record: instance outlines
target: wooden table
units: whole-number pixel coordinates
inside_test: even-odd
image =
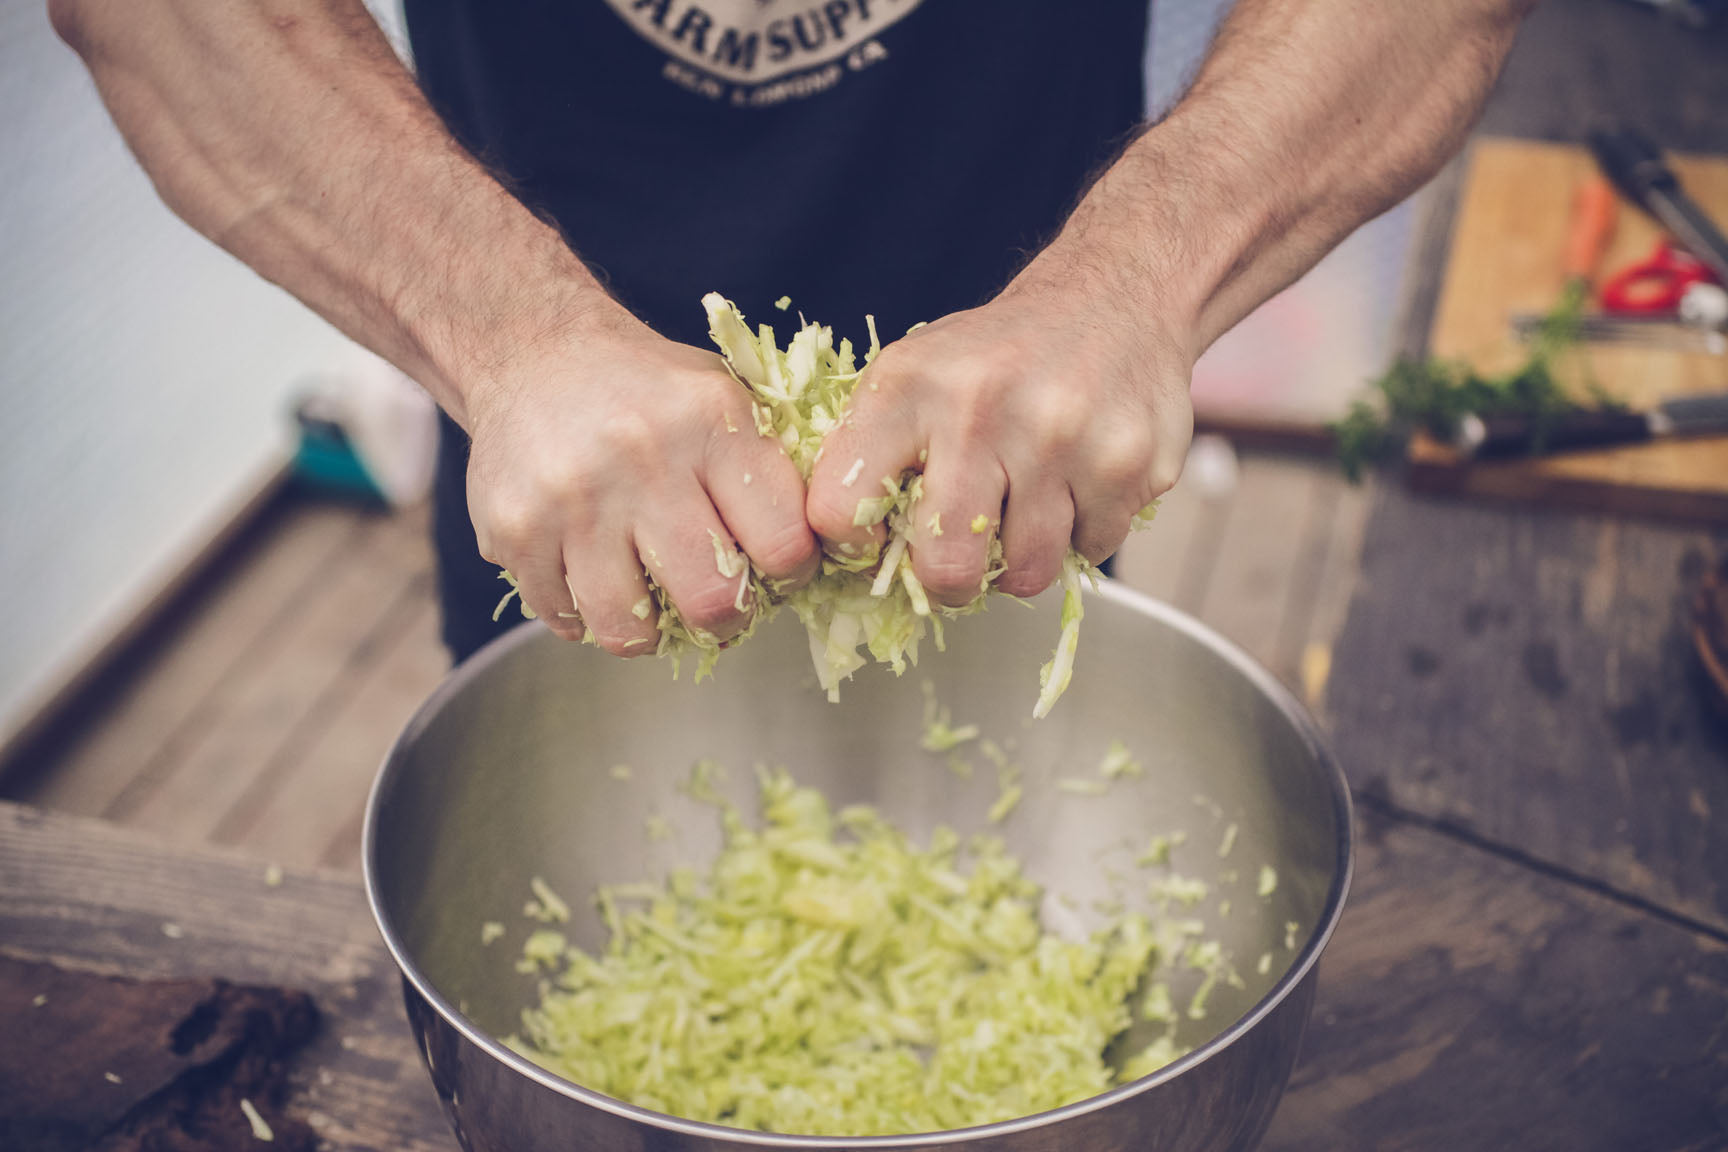
[[[1728,1149],[1728,726],[1712,710],[1686,642],[1688,593],[1707,564],[1728,553],[1728,533],[1606,517],[1417,499],[1391,483],[1380,485],[1367,527],[1358,586],[1333,658],[1326,710],[1335,748],[1354,786],[1364,838],[1357,889],[1326,963],[1311,1041],[1268,1148]],[[1672,149],[1728,154],[1728,25],[1695,34],[1619,1],[1583,0],[1537,9],[1483,118],[1483,132],[1578,143],[1593,124],[1623,117]],[[1422,350],[1445,250],[1447,212],[1438,212],[1420,263],[1404,348]]]
[[[1319,997],[1301,1061],[1266,1148],[1672,1152],[1728,1148],[1728,739],[1699,694],[1681,636],[1686,585],[1728,535],[1614,520],[1422,502],[1383,484],[1368,530],[1362,579],[1334,660],[1325,713],[1359,800],[1358,878],[1343,924],[1323,963]],[[353,879],[291,870],[278,888],[265,885],[259,864],[239,857],[171,849],[110,825],[0,804],[0,953],[140,976],[205,976],[306,988],[319,999],[328,1027],[295,1066],[301,1104],[331,1149],[454,1149],[411,1043],[394,974]],[[1728,151],[1728,29],[1699,38],[1619,0],[1577,0],[1537,12],[1483,125],[1494,133],[1574,140],[1598,113],[1622,111],[1678,149]],[[1419,348],[1424,317],[1420,281],[1408,345]]]
[[[264,865],[246,857],[168,848],[148,835],[105,822],[0,803],[0,955],[138,978],[218,978],[232,982],[296,988],[311,992],[324,1019],[317,1038],[297,1057],[292,1079],[300,1110],[333,1150],[376,1149],[380,1152],[449,1152],[456,1147],[416,1053],[401,1004],[399,979],[367,910],[363,892],[355,878],[331,873],[287,872],[278,886],[266,883]],[[164,924],[178,926],[175,938],[164,933]]]
[[[1358,881],[1345,920],[1323,964],[1320,995],[1301,1063],[1266,1144],[1269,1149],[1712,1149],[1728,1147],[1728,948],[1721,937],[1527,862],[1369,806],[1361,813]],[[397,979],[353,879],[329,874],[290,872],[272,888],[255,860],[169,848],[110,824],[0,804],[0,954],[141,977],[211,977],[308,989],[324,1011],[325,1028],[294,1065],[299,1107],[332,1149],[453,1150],[402,1014]],[[163,934],[165,922],[180,926],[178,939]]]
[[[1705,532],[1422,502],[1388,488],[1370,518],[1361,584],[1335,658],[1330,704],[1336,749],[1354,786],[1364,838],[1359,877],[1338,944],[1327,955],[1314,1035],[1270,1148],[1728,1149],[1728,762],[1717,720],[1710,715],[1683,641],[1683,574],[1712,542]]]

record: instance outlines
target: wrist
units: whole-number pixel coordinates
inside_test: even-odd
[[[534,360],[555,357],[567,360],[576,349],[627,336],[644,326],[606,293],[558,234],[512,200],[509,207],[526,219],[512,228],[506,242],[451,257],[445,274],[406,293],[399,311],[428,367],[428,388],[456,421],[470,432],[487,411],[509,404],[530,381],[544,375],[530,367]]]
[[[1179,343],[1190,364],[1216,336],[1216,303],[1235,275],[1276,227],[1277,210],[1252,190],[1262,183],[1229,170],[1231,160],[1203,143],[1187,123],[1165,121],[1132,143],[1089,189],[1054,240],[1016,278],[1015,286],[1039,287],[1075,297],[1102,316],[1119,315],[1136,328],[1155,328],[1163,338]]]

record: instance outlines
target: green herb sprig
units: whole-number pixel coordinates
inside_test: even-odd
[[[1515,415],[1530,419],[1534,430],[1532,452],[1539,452],[1554,421],[1561,415],[1582,410],[1610,411],[1624,408],[1590,382],[1588,402],[1581,402],[1560,382],[1555,368],[1577,345],[1586,291],[1577,285],[1569,287],[1536,331],[1528,358],[1513,371],[1490,376],[1463,363],[1432,358],[1418,361],[1400,360],[1370,385],[1370,395],[1353,402],[1345,417],[1329,426],[1345,476],[1355,483],[1371,464],[1397,456],[1414,430],[1420,430],[1443,442],[1456,439],[1460,420],[1469,413],[1484,417]]]

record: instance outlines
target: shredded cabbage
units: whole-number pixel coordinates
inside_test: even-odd
[[[755,828],[714,793],[717,767],[704,761],[685,790],[718,802],[725,846],[706,874],[677,870],[664,883],[603,887],[596,898],[610,938],[596,955],[571,946],[554,929],[535,930],[518,967],[543,974],[541,1002],[523,1014],[521,1034],[505,1042],[542,1066],[588,1088],[673,1115],[745,1128],[806,1135],[884,1135],[960,1128],[1022,1116],[1072,1103],[1148,1073],[1184,1054],[1174,1035],[1180,1019],[1200,1013],[1216,980],[1234,978],[1217,943],[1200,940],[1201,922],[1128,914],[1084,939],[1064,939],[1039,923],[1041,891],[995,836],[977,836],[968,843],[944,826],[919,848],[868,806],[833,811],[823,796],[780,771],[758,770],[763,824]],[[1139,1017],[1156,1037],[1113,1072],[1105,1052]],[[1206,980],[1180,1012],[1159,969],[1199,968]],[[537,882],[534,904],[554,905]]]
[[[980,729],[976,723],[955,726],[952,721],[951,710],[937,701],[933,684],[926,680],[922,686],[925,697],[922,734],[919,745],[928,752],[948,752],[967,742],[979,739]]]
[[[1099,772],[1107,778],[1112,780],[1127,776],[1132,777],[1140,776],[1143,771],[1142,765],[1134,758],[1131,751],[1124,742],[1118,739],[1111,742],[1099,766]]]
[[[970,522],[973,534],[990,534],[986,571],[976,598],[957,609],[931,603],[913,569],[908,546],[923,483],[920,473],[864,478],[860,459],[846,472],[845,485],[862,485],[854,519],[855,526],[886,525],[886,546],[856,555],[843,548],[825,552],[818,577],[802,588],[788,592],[716,538],[716,563],[723,576],[739,579],[736,606],[755,609],[749,626],[730,643],[740,642],[782,607],[789,605],[806,627],[815,674],[831,701],[838,699],[839,685],[867,662],[864,654],[900,674],[917,661],[920,642],[930,635],[939,651],[944,645],[943,620],[981,611],[1002,568],[1002,550],[990,516],[980,513]],[[755,430],[779,442],[807,482],[827,436],[843,421],[862,370],[850,340],[835,341],[832,328],[804,320],[783,350],[767,323],[752,331],[739,308],[716,292],[703,297],[713,339],[732,374],[751,393]],[[1094,578],[1091,564],[1071,549],[1062,564],[1061,632],[1053,657],[1042,667],[1034,718],[1045,716],[1070,683],[1082,614],[1081,577]],[[686,624],[663,589],[649,580],[659,612],[657,654],[672,658],[676,676],[685,653],[694,654],[696,680],[710,675],[722,651],[718,638]],[[881,349],[873,317],[865,317],[871,341],[862,358],[867,365]],[[493,613],[495,620],[518,590],[515,579],[505,571],[510,588]],[[1133,528],[1145,527],[1156,508],[1156,500],[1133,518]],[[933,515],[927,520],[932,535],[941,535],[940,521]],[[775,305],[783,312],[791,301],[783,296]]]
[[[273,1142],[274,1134],[271,1127],[249,1099],[242,1098],[239,1103],[242,1112],[248,1123],[254,1139],[264,1142]]]

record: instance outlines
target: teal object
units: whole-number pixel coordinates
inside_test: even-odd
[[[297,484],[327,495],[379,505],[386,503],[384,494],[363,463],[346,433],[339,424],[310,415],[303,409],[295,413],[300,435],[293,463],[293,473]]]

